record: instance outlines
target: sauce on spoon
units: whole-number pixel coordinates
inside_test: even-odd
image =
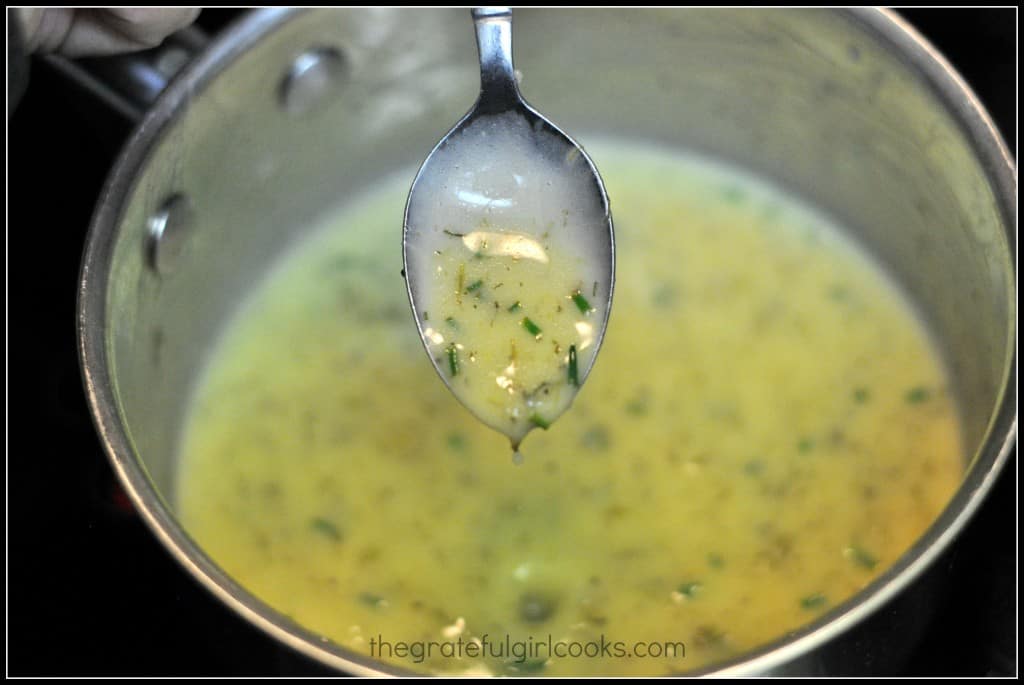
[[[547,428],[567,410],[593,364],[607,322],[614,277],[614,246],[607,197],[593,164],[579,146],[522,100],[511,69],[511,13],[506,10],[474,10],[481,64],[481,95],[475,107],[445,136],[421,167],[409,196],[405,217],[404,252],[409,294],[422,340],[439,374],[459,400],[484,423],[508,436],[515,451],[530,429]]]

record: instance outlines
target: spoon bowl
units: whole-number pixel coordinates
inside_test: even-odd
[[[403,254],[408,293],[420,334],[434,367],[453,393],[483,422],[509,436],[514,450],[533,427],[547,428],[569,405],[590,371],[606,330],[614,284],[614,237],[607,195],[594,163],[577,143],[525,102],[520,95],[511,57],[511,9],[479,8],[472,11],[480,57],[481,91],[475,106],[442,139],[423,163],[410,190],[404,221]]]

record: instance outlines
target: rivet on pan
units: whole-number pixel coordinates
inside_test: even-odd
[[[168,198],[147,222],[147,250],[150,267],[162,276],[172,273],[184,250],[194,222],[193,211],[190,201],[183,194],[175,194]]]
[[[314,109],[335,93],[347,71],[346,63],[340,51],[330,47],[317,47],[303,52],[292,63],[282,79],[279,89],[279,99],[282,107],[289,115],[302,115]]]

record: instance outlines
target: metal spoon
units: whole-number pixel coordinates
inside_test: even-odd
[[[566,357],[567,344],[560,353],[577,390],[589,374],[607,327],[614,282],[614,236],[607,195],[594,163],[577,143],[525,102],[520,94],[512,62],[512,11],[507,8],[477,8],[472,10],[480,59],[481,89],[477,103],[440,141],[422,165],[411,187],[404,218],[403,256],[409,296],[421,337],[437,372],[457,397],[480,419],[509,436],[515,449],[525,433],[535,426],[546,427],[555,417],[511,417],[511,422],[484,414],[468,395],[457,355],[474,351],[449,346],[450,333],[428,309],[439,306],[430,290],[432,276],[442,268],[435,263],[445,250],[460,241],[472,249],[501,242],[506,257],[524,246],[536,248],[562,242],[587,276],[579,279],[586,286],[564,295],[570,312],[574,303],[590,318],[583,324],[589,336]],[[480,224],[515,228],[515,247],[510,247],[506,233],[470,231]],[[495,295],[494,311],[513,311],[515,305],[503,301],[500,308]],[[455,296],[480,298],[480,293],[456,292]],[[513,339],[511,354],[513,368],[517,350]],[[529,249],[519,255],[530,257]]]

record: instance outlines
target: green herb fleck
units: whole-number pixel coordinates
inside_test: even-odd
[[[688,598],[693,598],[703,591],[703,584],[699,582],[693,581],[691,582],[684,583],[678,587],[678,592]]]
[[[725,633],[713,626],[707,625],[700,625],[697,629],[693,637],[693,641],[697,647],[718,647],[723,645],[725,641]]]
[[[544,623],[556,613],[558,606],[557,600],[551,596],[534,592],[528,592],[520,597],[519,606],[519,617],[524,621],[530,623]]]
[[[585,431],[581,437],[580,442],[584,448],[597,451],[605,451],[609,448],[610,442],[610,435],[608,429],[601,425],[596,425]]]
[[[625,411],[632,416],[643,416],[647,414],[649,410],[649,400],[646,391],[640,390],[637,395],[625,405]]]
[[[845,557],[866,570],[872,570],[876,567],[878,560],[863,548],[857,545],[852,545],[844,549],[843,554]]]
[[[661,308],[668,308],[673,306],[676,302],[678,298],[678,292],[676,287],[669,283],[663,283],[654,290],[651,297],[652,304]]]
[[[461,452],[467,447],[467,441],[465,436],[460,433],[450,433],[446,439],[447,445],[451,450]]]
[[[517,301],[508,307],[507,311],[511,313],[516,311],[520,309],[521,305],[520,301]]]
[[[453,377],[457,375],[459,371],[459,366],[458,351],[455,345],[452,344],[447,347],[447,356],[450,373]]]
[[[572,299],[581,313],[586,314],[592,309],[589,303],[578,289],[572,296]]]
[[[528,317],[524,317],[521,323],[523,327],[532,335],[536,337],[540,336],[542,329],[529,318]]]
[[[911,404],[919,404],[928,400],[931,395],[931,391],[927,388],[922,386],[918,386],[911,389],[906,393],[905,398],[906,401]]]
[[[383,597],[369,592],[361,592],[358,597],[360,603],[371,608],[377,609],[386,608],[387,602]]]
[[[859,387],[854,389],[853,393],[853,397],[854,401],[858,404],[865,404],[870,398],[870,392],[868,388],[864,387]]]
[[[850,291],[846,286],[839,284],[835,284],[830,287],[828,291],[828,297],[835,302],[847,302],[850,298]]]
[[[813,450],[815,446],[815,442],[812,438],[804,437],[799,441],[797,445],[797,449],[800,454],[805,454],[809,453]]]
[[[546,666],[548,658],[524,659],[521,661],[510,660],[504,662],[504,669],[507,675],[511,675],[527,673],[537,673],[543,671]]]
[[[709,566],[714,569],[722,569],[725,565],[725,561],[723,557],[714,553],[712,553],[707,555],[707,561]]]
[[[465,293],[472,293],[480,289],[483,285],[483,279],[478,279],[466,287]]]
[[[810,610],[820,609],[827,604],[827,598],[822,593],[815,593],[804,597],[800,600],[800,604],[803,609]]]
[[[542,429],[546,430],[551,426],[550,422],[546,420],[537,414],[532,414],[529,419],[530,423]]]
[[[444,322],[451,328],[455,330],[459,330],[459,325],[454,317],[447,317]]]
[[[341,530],[331,521],[322,517],[315,517],[310,522],[310,526],[313,531],[335,542],[340,542],[342,538]]]
[[[571,385],[579,387],[578,368],[576,349],[575,345],[571,345],[569,349],[568,358],[568,380]]]

